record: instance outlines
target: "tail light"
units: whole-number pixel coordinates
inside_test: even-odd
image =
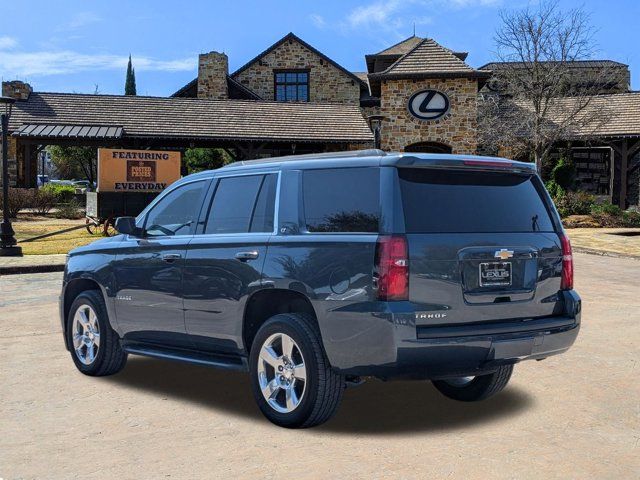
[[[377,296],[379,300],[387,301],[394,300],[407,300],[409,292],[409,272],[408,249],[406,238],[403,236],[397,236],[380,236],[377,241],[376,254],[377,288]]]
[[[561,289],[565,290],[569,290],[573,288],[573,282],[574,270],[572,252],[570,241],[566,234],[562,233],[558,236],[560,237],[562,252],[562,266]]]

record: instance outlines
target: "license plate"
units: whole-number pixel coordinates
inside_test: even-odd
[[[479,268],[479,283],[481,287],[504,286],[510,286],[512,283],[512,262],[488,262],[486,263],[480,263]]]

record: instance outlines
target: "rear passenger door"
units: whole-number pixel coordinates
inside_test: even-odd
[[[250,173],[218,178],[209,203],[202,213],[200,229],[188,246],[184,274],[184,300],[186,329],[198,349],[233,354],[238,353],[242,347],[242,318],[247,296],[261,286],[261,274],[269,238],[274,233],[275,217],[275,201],[277,193],[278,173]]]

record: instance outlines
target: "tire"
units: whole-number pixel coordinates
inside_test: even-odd
[[[331,418],[339,406],[345,386],[344,376],[336,373],[331,368],[322,347],[320,333],[313,317],[307,314],[292,313],[275,315],[265,322],[258,332],[252,344],[250,356],[250,368],[252,389],[256,402],[266,418],[276,425],[288,428],[307,428],[322,424]],[[291,347],[291,359],[285,354],[285,336],[294,343],[287,342]],[[267,345],[273,354],[268,354]],[[304,365],[304,372],[300,365],[301,361]],[[302,372],[305,378],[302,382]]]
[[[75,298],[70,308],[66,323],[66,330],[67,340],[72,358],[77,369],[85,375],[94,376],[105,376],[115,374],[124,368],[128,355],[122,350],[117,333],[111,328],[104,300],[100,292],[96,290],[90,290],[82,293]],[[78,322],[74,319],[78,315]],[[82,323],[90,325],[85,327]],[[74,344],[74,336],[76,336],[76,340]]]
[[[455,379],[445,380],[434,380],[433,384],[440,392],[451,399],[468,402],[484,400],[498,393],[504,389],[509,381],[513,371],[513,365],[500,366],[494,373],[475,377],[460,377]]]

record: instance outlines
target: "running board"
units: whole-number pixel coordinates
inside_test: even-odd
[[[207,354],[199,352],[186,350],[171,349],[139,344],[128,344],[124,343],[122,347],[124,351],[130,354],[189,363],[198,365],[202,365],[225,369],[244,371],[248,371],[247,361],[244,357],[227,355],[213,354]]]

